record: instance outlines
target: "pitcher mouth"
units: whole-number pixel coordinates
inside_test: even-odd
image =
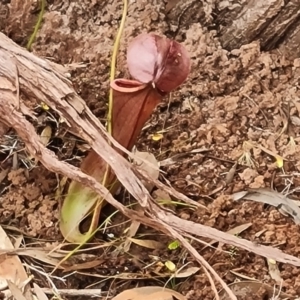
[[[126,93],[135,92],[141,90],[142,90],[148,86],[148,84],[142,83],[138,81],[120,78],[121,79],[116,79],[110,83],[111,88],[117,91]]]
[[[152,88],[156,90],[159,95],[163,97],[167,95],[168,93],[161,90],[157,88],[156,84],[154,82],[146,83],[142,83],[138,81],[120,78],[121,79],[116,79],[110,83],[111,88],[117,91],[127,93],[131,93],[139,91],[151,86]]]

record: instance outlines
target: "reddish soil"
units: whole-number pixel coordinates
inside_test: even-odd
[[[137,145],[137,149],[152,152],[160,162],[177,154],[182,154],[174,163],[161,168],[174,188],[208,207],[207,212],[177,207],[176,214],[182,218],[207,225],[225,231],[247,223],[253,223],[250,227],[237,235],[255,242],[276,247],[289,254],[300,256],[300,233],[292,218],[283,215],[274,207],[245,200],[235,203],[229,198],[232,193],[252,188],[270,187],[279,192],[289,193],[294,199],[300,199],[298,184],[300,180],[299,121],[300,107],[297,86],[300,73],[300,59],[291,60],[276,49],[263,53],[257,41],[232,51],[224,50],[219,41],[212,13],[203,26],[197,22],[177,31],[176,39],[187,47],[192,59],[192,71],[186,83],[168,99],[158,107],[140,137]],[[97,117],[105,119],[111,51],[121,15],[122,1],[55,1],[48,3],[42,27],[33,46],[33,52],[38,56],[48,58],[60,64],[71,64],[70,78],[76,90]],[[38,239],[40,244],[56,245],[63,241],[58,229],[59,204],[54,196],[58,185],[57,177],[38,164],[33,163],[18,137],[10,130],[1,140],[0,157],[2,161],[0,173],[0,224],[20,229],[28,242]],[[156,238],[157,234],[148,228],[141,228],[140,232],[149,235],[145,238],[159,240],[163,247],[154,251],[134,244],[126,254],[111,247],[93,252],[92,259],[101,259],[99,265],[66,277],[67,288],[81,289],[95,285],[112,296],[125,289],[137,285],[164,285],[170,276],[167,269],[160,263],[171,260],[178,268],[188,262],[193,266],[198,266],[183,248],[168,250],[169,237]],[[228,284],[241,280],[254,279],[272,285],[276,283],[271,277],[266,259],[240,249],[227,245],[222,246],[223,252],[192,242],[194,246]],[[137,1],[130,5],[125,31],[118,60],[118,77],[128,76],[125,63],[125,49],[129,39],[141,32],[150,31],[173,36],[164,5],[158,0],[148,4],[144,1]],[[81,141],[57,128],[52,116],[47,112],[37,109],[39,120],[36,131],[40,132],[49,124],[53,129],[49,146],[59,157],[77,165],[84,154]],[[179,279],[168,285],[192,299],[215,299],[206,274],[201,270],[186,279]],[[11,14],[2,30],[20,44],[24,45],[36,14],[31,8],[17,7],[18,12],[23,9],[23,15],[31,14],[21,22],[24,31],[16,30]],[[294,296],[300,295],[300,269],[290,265],[278,264],[280,275],[283,280],[282,290]],[[117,239],[115,246],[122,245],[123,231],[129,224],[117,225],[125,219],[118,215],[112,219],[111,229],[100,234],[94,241],[99,245],[110,239],[106,233],[113,233]],[[245,152],[245,144],[248,140],[258,146],[250,151],[253,163],[240,160],[235,173],[230,178],[226,175]],[[273,157],[261,150],[260,145],[285,158],[283,168],[278,168]],[[159,141],[153,141],[152,135],[164,129],[163,138]],[[48,282],[39,275],[36,280],[42,286],[48,287]],[[113,279],[114,274],[131,273],[119,279]],[[107,207],[104,212],[103,219],[111,213],[112,208]],[[267,299],[262,292],[255,299]],[[56,276],[64,276],[69,273],[56,272]],[[207,149],[198,153],[192,153],[196,149]],[[58,286],[65,287],[60,281],[55,281]]]

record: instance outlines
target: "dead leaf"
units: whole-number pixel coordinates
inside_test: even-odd
[[[128,290],[125,291],[121,293],[112,299],[113,300],[176,300],[188,300],[184,296],[173,290],[156,286],[148,286],[150,287],[145,287],[135,288]]]
[[[30,299],[26,299],[26,298],[23,294],[22,290],[15,284],[9,280],[7,281],[9,289],[11,293],[14,298],[14,299],[19,300],[28,300]]]
[[[251,226],[252,226],[252,223],[247,223],[235,227],[225,232],[233,235],[237,235],[246,230]],[[212,245],[218,241],[213,240],[215,241],[211,241],[209,244],[202,248],[202,251],[208,247],[210,245]],[[220,242],[217,248],[221,250],[224,243],[223,243]]]
[[[225,179],[225,183],[228,184],[232,182],[235,175],[235,174],[237,167],[238,163],[236,162],[231,168],[227,174]]]
[[[52,266],[56,266],[59,263],[60,259],[64,257],[66,255],[55,253],[53,253],[49,254],[49,250],[30,248],[11,250],[7,248],[2,248],[4,249],[0,249],[0,255],[8,255],[8,257],[17,257],[12,254],[23,256],[27,256],[37,260],[43,262]],[[1,271],[0,274],[1,276]]]
[[[132,238],[128,237],[128,240],[135,244],[146,248],[153,249],[159,249],[163,248],[163,244],[157,241],[153,240],[147,240]]]
[[[52,135],[52,128],[50,126],[46,126],[43,130],[40,135],[41,141],[44,146],[47,146],[49,142]]]
[[[172,200],[169,194],[165,191],[161,189],[158,189],[154,191],[152,195],[156,201],[161,203],[161,201],[163,205],[170,204],[171,204]]]
[[[84,153],[85,152],[91,149],[91,147],[86,143],[82,143],[84,144],[78,144],[76,145],[77,149]]]
[[[276,261],[272,259],[267,259],[268,268],[269,272],[269,274],[273,280],[275,280],[279,285],[282,281],[281,275]]]
[[[24,239],[23,235],[19,235],[19,236],[14,237],[13,247],[16,249],[18,249],[21,245]]]
[[[8,284],[8,281],[13,282],[25,282],[28,278],[27,274],[18,256],[14,255],[8,255],[4,253],[1,254],[1,250],[5,249],[9,249],[14,250],[13,246],[5,232],[0,225],[0,258],[1,256],[0,265],[0,286],[2,287]]]
[[[131,241],[130,238],[134,237],[136,234],[140,226],[140,222],[134,220],[132,221],[127,234],[127,237],[124,243],[124,251],[127,252],[129,251],[131,245]],[[142,214],[144,214],[144,210],[143,212],[142,208],[138,205],[133,208],[133,209],[141,213]]]
[[[246,224],[242,224],[235,227],[227,231],[227,233],[229,233],[233,235],[237,235],[248,229],[248,228],[252,226],[252,223],[244,223]]]
[[[186,268],[182,270],[177,271],[174,277],[177,278],[186,278],[191,276],[198,272],[201,269],[198,267],[188,267],[190,268]]]
[[[256,278],[250,277],[245,275],[232,270],[230,270],[230,273],[234,274],[236,276],[241,278],[245,280],[256,281]]]
[[[292,115],[294,116],[290,116],[291,123],[297,126],[300,126],[300,118],[297,116],[296,116]]]
[[[236,296],[240,297],[240,299],[253,299],[253,296],[256,295],[258,290],[262,287],[268,292],[269,299],[270,298],[274,296],[274,287],[268,285],[260,282],[252,281],[239,281],[241,282],[236,282],[228,285],[233,292]],[[295,298],[285,293],[280,291],[276,288],[275,289],[275,295],[277,295],[283,298],[289,299],[293,299]],[[224,289],[219,292],[220,300],[229,300],[231,299],[226,293]]]
[[[148,174],[153,180],[158,179],[159,175],[159,166],[158,162],[155,157],[152,153],[146,152],[134,151],[135,158],[134,159],[134,164],[135,164],[140,168],[148,173]],[[151,182],[142,182],[150,193],[155,185]]]
[[[300,210],[298,206],[290,199],[283,195],[275,191],[267,189],[251,189],[251,190],[234,193],[232,196],[234,201],[239,201],[237,200],[245,199],[254,201],[271,205],[279,209],[293,217],[296,224],[300,224]]]
[[[48,300],[48,298],[42,289],[35,283],[33,283],[34,290],[35,294],[36,295],[38,300]]]

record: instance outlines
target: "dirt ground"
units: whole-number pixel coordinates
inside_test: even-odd
[[[220,24],[216,23],[217,0],[207,2],[198,13],[203,22],[195,22],[196,17],[190,19],[190,23],[182,26],[171,19],[163,2],[159,0],[150,1],[131,1],[118,59],[118,70],[117,77],[128,76],[125,63],[125,51],[128,41],[139,33],[153,31],[174,38],[185,45],[192,58],[192,71],[186,83],[158,107],[139,138],[137,149],[154,153],[158,161],[163,162],[168,158],[181,154],[171,165],[164,165],[161,169],[165,172],[162,181],[168,180],[174,188],[208,207],[208,212],[177,207],[176,214],[183,218],[207,225],[225,231],[247,223],[253,224],[238,236],[262,244],[276,247],[294,256],[300,256],[300,237],[299,228],[290,217],[283,216],[275,207],[244,200],[234,203],[229,196],[233,193],[251,188],[267,187],[288,194],[295,199],[299,199],[300,166],[299,136],[300,112],[299,91],[300,59],[291,59],[278,49],[265,52],[261,51],[259,42],[255,41],[229,52],[221,46],[219,35]],[[98,118],[105,118],[107,106],[108,82],[112,47],[121,16],[122,1],[76,0],[62,1],[53,0],[48,3],[43,23],[33,47],[34,54],[69,66],[71,79],[76,90]],[[58,185],[57,177],[39,165],[34,165],[23,148],[22,142],[10,131],[2,138],[0,148],[0,224],[20,229],[29,242],[38,239],[40,245],[47,241],[48,245],[63,242],[58,227],[59,204],[55,199],[55,191]],[[57,276],[67,277],[63,286],[58,279],[56,283],[59,287],[79,289],[93,286],[100,288],[112,296],[125,289],[136,285],[163,284],[168,280],[167,271],[153,262],[154,258],[163,263],[169,259],[179,267],[188,262],[193,266],[198,266],[183,248],[168,250],[169,237],[161,237],[163,248],[154,251],[134,244],[128,253],[117,252],[114,247],[94,253],[101,261],[100,265],[78,273],[57,271]],[[266,259],[240,249],[225,245],[221,251],[194,243],[193,245],[227,283],[251,278],[272,285],[276,283],[271,277]],[[57,128],[54,117],[37,107],[38,120],[37,129],[39,133],[48,125],[54,128],[49,146],[60,158],[77,165],[84,154],[83,143],[73,136]],[[34,7],[14,5],[1,30],[19,44],[25,45],[37,15]],[[172,287],[192,299],[215,299],[206,274],[200,269],[195,275],[172,282]],[[300,295],[300,269],[290,265],[278,264],[282,282],[282,290],[294,296]],[[98,236],[94,242],[98,244],[109,239],[107,232],[122,239],[124,225],[115,226],[124,221],[120,215],[112,219],[112,228]],[[264,151],[261,147],[285,158],[283,168],[277,168],[275,157]],[[153,240],[157,234],[148,228],[140,229]],[[156,142],[151,136],[163,130],[163,138]],[[238,160],[237,170],[230,179],[227,174]],[[114,279],[110,276],[129,272],[131,276]],[[41,286],[48,287],[48,283],[39,275],[37,280]],[[244,153],[251,153],[251,160],[240,159]],[[257,146],[247,152],[247,145],[249,141]],[[107,207],[103,218],[111,213],[111,208]],[[143,268],[151,264],[155,264],[153,268]],[[154,280],[158,271],[160,277]],[[267,299],[262,295],[259,299]]]

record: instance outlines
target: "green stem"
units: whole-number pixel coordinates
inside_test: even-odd
[[[46,0],[40,0],[41,6],[41,8],[36,25],[35,24],[34,30],[28,42],[26,47],[28,51],[31,51],[31,48],[41,24],[45,10],[46,2]]]
[[[117,57],[121,36],[123,32],[125,25],[126,18],[128,7],[128,2],[127,0],[123,0],[124,5],[123,10],[122,17],[120,25],[116,38],[113,50],[111,63],[110,82],[112,82],[115,78],[115,73]],[[107,130],[110,135],[112,134],[112,120],[113,100],[113,92],[112,88],[110,88],[109,95],[108,111],[107,126]]]

